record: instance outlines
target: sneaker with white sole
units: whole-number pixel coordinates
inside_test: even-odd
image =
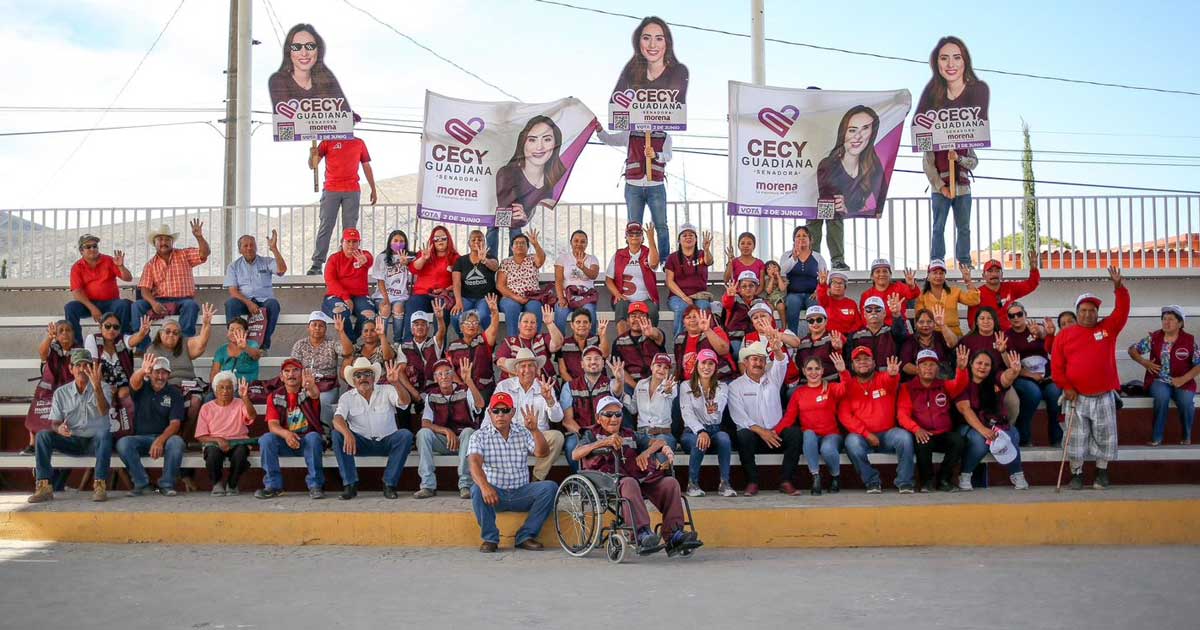
[[[688,497],[702,497],[706,494],[697,484],[689,482],[688,487],[686,493]]]
[[[1016,490],[1028,490],[1030,486],[1027,481],[1023,472],[1018,472],[1010,475],[1010,480]]]
[[[720,496],[725,497],[737,497],[738,493],[733,489],[731,485],[727,480],[722,480],[719,487],[719,491]]]
[[[210,494],[213,496],[222,497],[226,496],[227,492],[226,484],[223,482],[219,482],[214,484]]]
[[[961,491],[973,491],[972,480],[972,473],[962,473],[959,475],[958,488]]]

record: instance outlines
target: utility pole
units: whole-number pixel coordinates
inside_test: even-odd
[[[224,120],[225,126],[224,176],[223,181],[221,244],[228,243],[234,228],[234,220],[232,210],[236,203],[237,146],[236,142],[237,126],[237,101],[236,97],[238,65],[237,33],[239,0],[230,0],[230,6],[226,80],[225,116]],[[223,259],[227,266],[232,260],[232,248],[223,247]]]
[[[756,85],[765,85],[765,45],[764,24],[765,20],[764,5],[764,0],[751,0],[751,33],[752,55],[752,82]],[[759,217],[756,221],[756,231],[761,237],[766,235],[770,257],[775,258],[774,242],[770,235],[770,224],[769,219]]]
[[[237,41],[237,60],[238,66],[236,92],[237,116],[236,142],[237,148],[237,184],[236,203],[242,220],[241,231],[247,231],[250,217],[251,193],[250,184],[251,162],[251,82],[252,73],[251,54],[253,43],[251,30],[252,0],[238,0]],[[226,241],[226,251],[232,251],[233,241]]]
[[[221,242],[224,262],[230,263],[236,250],[234,243],[239,233],[246,230],[249,220],[250,190],[250,117],[251,49],[253,43],[251,35],[251,0],[230,0],[228,47],[227,51],[224,174]]]

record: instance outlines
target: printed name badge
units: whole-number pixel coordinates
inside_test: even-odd
[[[1095,340],[1100,341],[1104,339],[1107,335],[1106,331],[1099,331],[1093,334]]]
[[[881,388],[872,392],[872,398],[874,399],[878,399],[884,396],[884,392]]]
[[[821,395],[819,395],[816,399],[816,403],[820,403],[824,402],[827,398],[827,396]]]

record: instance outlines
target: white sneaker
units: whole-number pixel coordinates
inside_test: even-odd
[[[719,494],[723,497],[736,497],[739,495],[731,486],[728,481],[721,481],[719,488]]]
[[[698,485],[689,482],[688,488],[686,493],[688,497],[702,497],[706,494]]]
[[[224,482],[219,482],[213,485],[211,492],[211,496],[217,496],[222,497],[226,496],[227,492],[226,486]]]
[[[1010,480],[1016,490],[1028,490],[1030,486],[1027,481],[1023,472],[1018,472],[1010,475]]]
[[[972,476],[971,473],[961,473],[959,476],[958,487],[960,491],[972,491],[973,488],[971,480]]]

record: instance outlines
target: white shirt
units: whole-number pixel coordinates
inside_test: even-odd
[[[559,423],[563,420],[563,411],[556,397],[552,405],[548,405],[541,391],[541,384],[536,378],[528,390],[522,388],[519,377],[514,376],[501,380],[497,385],[495,391],[509,394],[514,399],[514,423],[524,423],[523,408],[532,405],[538,417],[538,429],[543,432],[550,430],[550,422]],[[485,417],[484,422],[490,424],[490,417]]]
[[[661,383],[655,390],[652,399],[650,387],[651,378],[647,377],[639,381],[636,386],[633,395],[625,394],[623,398],[625,406],[630,412],[638,416],[637,426],[638,430],[670,428],[672,422],[671,411],[673,402],[678,392],[678,383],[673,387],[670,394],[664,394]]]
[[[760,381],[756,383],[744,374],[730,383],[728,405],[733,422],[740,428],[748,429],[755,425],[772,430],[782,417],[783,409],[779,390],[786,376],[788,361],[786,357],[779,360],[769,361],[766,372]]]
[[[681,415],[684,425],[695,433],[703,431],[706,425],[721,424],[723,414],[729,400],[729,384],[718,382],[714,402],[716,409],[715,413],[709,413],[704,395],[693,396],[690,383],[683,383],[680,387],[680,407]]]
[[[649,299],[649,295],[639,263],[640,257],[649,255],[649,249],[643,245],[636,255],[631,253],[628,263],[620,276],[615,271],[616,255],[611,258],[606,271],[608,278],[612,278],[617,283],[625,297],[630,301],[645,301]]]
[[[381,439],[397,431],[395,412],[408,406],[401,404],[395,387],[388,385],[376,385],[369,401],[363,398],[356,389],[351,389],[341,396],[336,407],[335,416],[341,416],[354,433],[372,439]]]
[[[374,260],[370,275],[370,280],[373,287],[372,299],[379,300],[384,298],[378,287],[378,281],[384,281],[390,303],[402,302],[408,298],[412,282],[411,274],[406,266],[396,263],[390,267],[386,264],[386,254],[378,254]],[[400,256],[394,255],[397,260]]]
[[[554,262],[555,266],[563,268],[563,287],[576,286],[586,289],[594,288],[594,279],[588,278],[578,266],[573,252],[568,250],[558,255]],[[593,255],[585,253],[584,267],[599,267],[599,260]]]

